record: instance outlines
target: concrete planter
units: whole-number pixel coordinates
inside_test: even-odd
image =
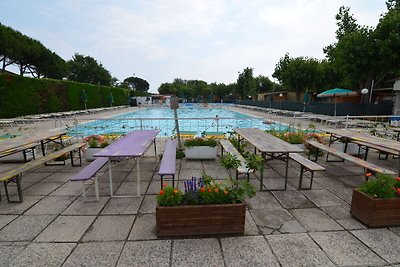
[[[238,204],[224,204],[202,205],[190,205],[174,206],[170,207],[157,205],[156,210],[156,233],[158,237],[167,236],[189,236],[202,235],[225,234],[244,234],[245,218],[246,205],[243,202]]]
[[[213,147],[207,146],[194,146],[192,147],[186,147],[185,150],[185,157],[188,159],[201,159],[199,160],[208,159],[216,159],[217,155],[217,146]]]
[[[381,199],[373,198],[361,192],[354,188],[353,192],[351,206],[351,214],[366,225],[370,227],[395,226],[400,224],[400,198],[386,199]]]
[[[96,158],[92,156],[102,151],[102,148],[86,148],[84,152],[84,156],[87,161],[94,161]]]

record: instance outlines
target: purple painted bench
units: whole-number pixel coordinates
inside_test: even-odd
[[[165,145],[163,156],[162,159],[160,166],[159,173],[161,180],[161,187],[162,189],[163,185],[164,176],[171,176],[172,180],[172,184],[174,187],[174,183],[176,168],[176,142],[175,138],[174,140],[168,139]]]
[[[74,181],[80,181],[82,182],[83,190],[83,197],[85,201],[86,199],[85,187],[84,182],[94,177],[95,188],[96,200],[99,201],[99,196],[98,183],[96,175],[99,170],[108,162],[108,158],[98,158],[92,162],[69,180]]]

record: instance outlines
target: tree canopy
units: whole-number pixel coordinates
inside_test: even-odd
[[[86,56],[76,53],[70,61],[68,61],[68,64],[70,72],[68,76],[68,79],[75,81],[94,84],[110,86],[112,81],[112,77],[109,71],[104,68],[101,63],[99,63],[93,58],[89,56]]]
[[[121,85],[121,87],[129,88],[130,89],[134,92],[137,90],[137,91],[146,92],[149,90],[149,83],[145,80],[141,78],[131,76],[133,77],[127,77],[123,82]]]

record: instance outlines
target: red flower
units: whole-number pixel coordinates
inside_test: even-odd
[[[159,195],[163,195],[164,194],[164,190],[160,190]]]
[[[396,180],[399,181],[400,181],[400,177],[397,177]]]
[[[200,190],[200,192],[205,192],[207,190],[203,187],[201,187]]]
[[[364,175],[368,177],[372,176],[372,173],[367,173]]]
[[[163,183],[162,187],[165,188],[168,184],[167,183]]]
[[[219,188],[215,188],[214,190],[215,192],[219,192]]]

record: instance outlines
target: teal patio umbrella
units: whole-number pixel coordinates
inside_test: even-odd
[[[336,116],[337,110],[337,104],[336,97],[341,96],[353,96],[358,94],[359,93],[346,89],[339,88],[335,88],[323,92],[317,95],[317,97],[333,97],[334,99],[334,116]]]

